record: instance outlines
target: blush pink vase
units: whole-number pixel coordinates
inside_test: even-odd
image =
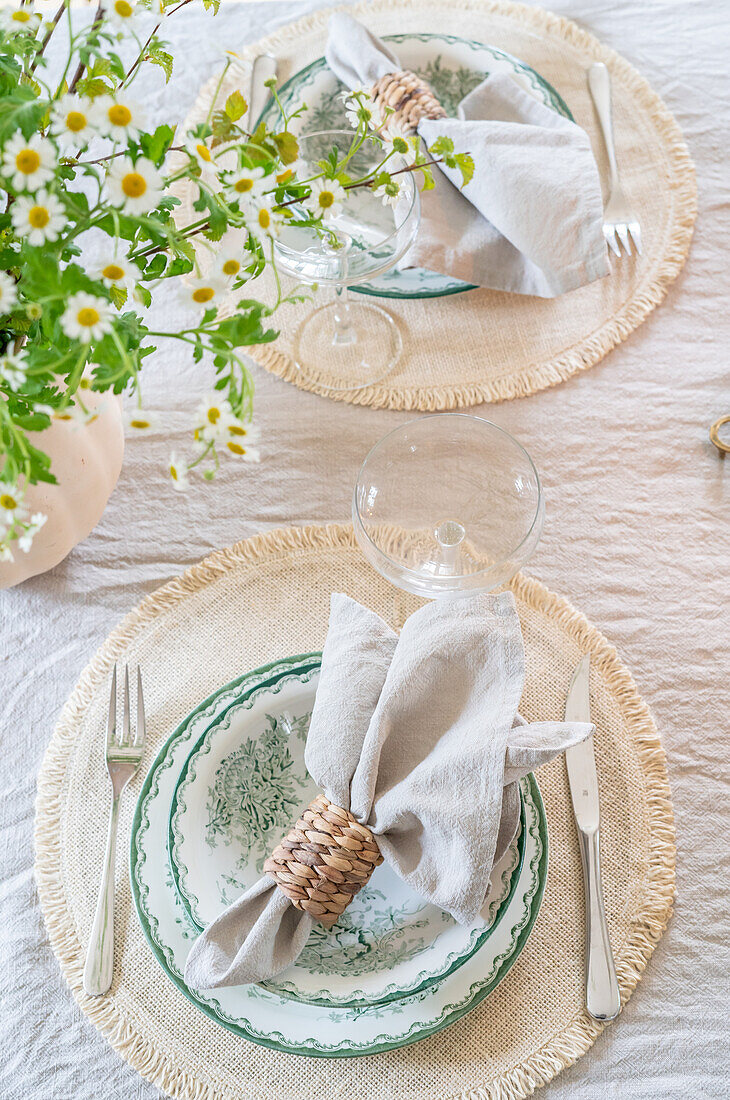
[[[120,399],[111,394],[101,394],[85,391],[83,399],[86,409],[99,409],[96,419],[85,425],[77,425],[72,421],[54,420],[48,429],[31,437],[34,445],[51,456],[51,468],[58,481],[54,486],[42,483],[29,486],[23,501],[30,514],[42,511],[49,519],[36,535],[28,554],[13,546],[14,562],[0,562],[0,588],[8,588],[54,567],[66,557],[73,548],[87,536],[99,521],[120,474],[124,450],[124,432]]]

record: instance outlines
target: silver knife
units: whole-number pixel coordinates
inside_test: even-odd
[[[585,741],[566,750],[565,756],[573,807],[580,845],[584,876],[586,919],[586,1006],[590,1015],[601,1021],[613,1020],[620,1012],[620,997],[614,961],[609,939],[602,889],[599,853],[599,832],[600,816],[598,784],[592,735]],[[565,709],[565,722],[590,722],[589,674],[591,657],[585,656],[576,668],[568,692]]]
[[[265,85],[266,81],[277,76],[277,62],[271,54],[262,54],[255,58],[252,65],[249,101],[249,128],[250,132],[254,131],[261,115],[270,97],[270,91]]]

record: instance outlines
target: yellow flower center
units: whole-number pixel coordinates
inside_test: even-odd
[[[73,110],[75,111],[70,111],[66,117],[66,128],[73,133],[78,133],[86,127],[87,123],[87,118],[82,112]]]
[[[334,194],[330,191],[324,191],[321,192],[318,198],[319,205],[324,209],[330,208],[335,203]]]
[[[3,493],[0,497],[0,507],[6,510],[14,510],[18,505],[18,503],[13,496],[7,493]]]
[[[265,230],[269,229],[271,222],[271,218],[269,212],[266,208],[261,208],[258,213],[257,218],[259,226]]]
[[[28,12],[22,9],[12,12],[11,20],[21,23],[29,23],[31,18],[31,13]]]
[[[50,220],[50,215],[48,209],[39,205],[32,206],[28,213],[28,221],[32,228],[39,229],[44,228]]]
[[[226,445],[229,450],[233,453],[240,456],[246,454],[246,449],[242,446],[235,442],[229,441]]]
[[[115,0],[114,7],[115,12],[120,16],[124,18],[132,17],[133,11],[132,5],[126,0]]]
[[[252,190],[253,186],[253,179],[245,177],[236,181],[234,188],[237,193],[246,193]]]
[[[220,409],[216,407],[210,407],[207,411],[207,419],[211,424],[215,425],[219,419],[221,415]]]
[[[210,152],[207,147],[203,144],[197,144],[195,148],[198,155],[201,159],[209,163],[213,162],[212,161],[212,157]]]
[[[112,125],[116,126],[125,127],[132,121],[132,114],[128,107],[122,104],[115,104],[108,108],[108,118]]]
[[[223,273],[228,276],[237,274],[241,268],[241,263],[234,259],[230,259],[223,262],[222,269]]]
[[[132,418],[129,422],[130,426],[135,429],[139,430],[143,430],[147,429],[151,427],[151,423],[149,420],[142,418]]]
[[[199,287],[194,290],[192,294],[192,300],[198,304],[203,304],[212,300],[215,295],[215,290],[210,287]]]
[[[91,306],[81,307],[77,314],[77,322],[83,327],[92,327],[98,323],[100,319],[100,315],[97,309]]]
[[[34,150],[29,148],[25,148],[16,155],[16,166],[19,171],[24,174],[29,175],[37,171],[41,163],[39,154]]]
[[[242,426],[233,424],[229,426],[229,431],[230,435],[243,436],[247,435],[247,430]]]
[[[82,377],[79,383],[79,389],[91,390],[91,380],[86,377]]]
[[[276,175],[276,180],[278,184],[284,183],[290,180],[294,176],[294,172],[289,168],[288,168],[281,172]]]
[[[169,469],[171,477],[176,481],[178,480],[178,475],[176,467],[174,465],[170,465]]]
[[[124,278],[125,273],[123,268],[117,264],[113,263],[109,263],[102,269],[102,277],[112,281],[118,281]]]
[[[128,173],[122,178],[121,187],[125,195],[131,198],[136,198],[144,195],[147,189],[147,183],[144,177],[139,173],[135,171]]]

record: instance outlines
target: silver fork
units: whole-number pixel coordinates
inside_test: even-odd
[[[146,731],[141,672],[137,669],[137,719],[135,735],[132,740],[130,729],[130,708],[129,667],[125,666],[125,682],[122,733],[117,737],[116,722],[116,695],[117,671],[115,666],[112,678],[108,717],[106,747],[106,763],[112,787],[112,799],[102,879],[83,975],[84,990],[90,996],[98,996],[107,992],[112,983],[114,955],[114,871],[119,804],[122,792],[136,771],[142,756]]]
[[[632,211],[620,185],[613,134],[610,77],[607,67],[602,63],[594,63],[588,70],[588,83],[600,124],[608,157],[610,175],[609,182],[609,196],[605,206],[603,231],[607,244],[617,257],[622,255],[618,240],[622,243],[628,255],[632,254],[631,241],[633,241],[637,253],[641,254],[641,235],[639,222],[636,214]]]

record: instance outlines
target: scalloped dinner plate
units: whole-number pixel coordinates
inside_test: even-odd
[[[201,735],[182,768],[171,803],[169,837],[170,864],[181,899],[193,923],[201,930],[263,875],[263,861],[318,792],[304,765],[304,748],[319,675],[319,660],[317,656],[271,677],[224,710]],[[362,1008],[409,996],[429,987],[464,964],[485,942],[515,889],[524,848],[522,829],[492,873],[482,916],[468,927],[457,924],[446,912],[424,901],[385,864],[381,865],[331,930],[316,924],[305,948],[295,963],[275,978],[261,984],[269,991],[310,1004],[334,1007]]]
[[[570,110],[555,88],[528,65],[503,50],[454,35],[426,33],[405,33],[385,36],[383,40],[394,45],[402,65],[423,77],[430,85],[449,115],[454,115],[462,98],[490,74],[499,71],[507,73],[525,89],[546,105],[566,117],[572,119]],[[308,109],[301,117],[291,121],[290,127],[296,134],[328,129],[349,129],[344,106],[339,94],[344,88],[321,57],[298,71],[279,89],[279,97],[288,114],[306,102]],[[474,285],[427,269],[415,267],[391,270],[368,282],[351,286],[353,292],[382,297],[409,299],[439,297],[475,289]],[[272,125],[277,119],[278,109],[271,100],[259,118]]]
[[[189,990],[184,980],[185,962],[198,930],[191,922],[176,889],[167,856],[170,804],[185,762],[203,733],[228,707],[235,706],[267,682],[306,664],[313,654],[274,663],[244,675],[208,698],[177,728],[159,752],[144,781],[136,809],[131,839],[130,872],[132,891],[140,923],[156,959],[175,986],[209,1018],[238,1035],[270,1048],[315,1057],[345,1057],[372,1054],[409,1045],[438,1031],[461,1018],[491,992],[513,965],[533,928],[543,894],[547,865],[547,833],[543,805],[534,775],[522,781],[524,852],[512,895],[484,943],[463,965],[430,987],[405,998],[363,1008],[330,1007],[305,1004],[255,984],[210,991]]]

